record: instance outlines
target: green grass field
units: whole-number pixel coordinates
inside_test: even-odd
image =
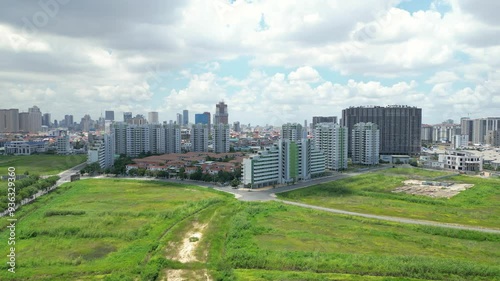
[[[90,179],[66,184],[49,194],[17,211],[16,253],[17,261],[15,275],[10,274],[4,261],[0,266],[0,280],[102,280],[106,281],[169,280],[181,275],[185,280],[205,280],[208,274],[215,280],[345,280],[500,280],[500,235],[442,228],[402,224],[334,214],[287,205],[277,202],[241,202],[233,199],[231,195],[206,188],[161,182],[117,179]],[[195,232],[203,233],[191,255],[185,255],[186,239],[192,238]],[[7,241],[6,220],[0,220],[0,241]]]
[[[0,156],[0,175],[7,175],[7,169],[10,167],[15,167],[17,176],[25,173],[43,175],[54,175],[86,161],[88,155],[47,155],[39,154],[41,155],[17,156]]]
[[[437,172],[418,169],[396,168],[365,174],[290,192],[278,194],[278,198],[314,205],[357,212],[381,215],[394,216],[450,223],[499,228],[500,206],[500,179],[485,179],[460,175],[454,175],[447,172]],[[444,180],[462,183],[471,183],[476,185],[472,188],[464,191],[450,199],[436,198],[398,193],[391,193],[395,188],[402,185],[401,182],[409,178],[420,179],[434,179],[447,176]]]
[[[19,210],[15,215],[20,219],[17,224],[16,249],[17,261],[15,280],[66,280],[89,276],[105,276],[112,279],[121,280],[120,276],[137,277],[144,275],[152,251],[166,246],[159,243],[161,239],[169,229],[184,219],[204,209],[222,202],[227,196],[206,189],[146,181],[106,180],[84,180],[65,185],[53,193],[40,199],[40,201]],[[7,264],[1,263],[0,280],[12,280],[7,270]],[[1,241],[7,241],[7,232],[2,224]]]

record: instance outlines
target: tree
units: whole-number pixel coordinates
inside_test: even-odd
[[[397,161],[394,162],[394,164],[400,165],[398,164],[403,164],[403,163],[399,158],[395,160]]]
[[[418,167],[418,162],[414,159],[413,159],[409,161],[409,163],[411,166]]]
[[[234,178],[231,182],[231,186],[233,187],[237,187],[240,183],[240,181],[235,178],[235,180]]]

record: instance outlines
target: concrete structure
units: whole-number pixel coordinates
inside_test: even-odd
[[[56,141],[56,150],[58,154],[67,154],[71,153],[70,138],[68,134],[66,133],[64,133],[59,136]]]
[[[445,143],[452,143],[453,140],[456,135],[460,135],[461,133],[461,125],[452,124],[448,123],[441,123],[443,124],[438,124],[433,126],[432,129],[433,130],[432,137],[432,141],[436,143],[438,142]]]
[[[189,123],[189,111],[187,110],[183,110],[183,121],[182,125],[185,126],[187,126]]]
[[[29,113],[27,112],[22,112],[20,113],[19,114],[19,131],[22,132],[29,132]]]
[[[488,145],[499,147],[500,145],[500,130],[496,130],[494,131],[489,131],[486,136],[486,144],[490,144]]]
[[[315,146],[318,149],[325,155],[325,168],[332,170],[340,170],[347,169],[348,149],[348,132],[347,128],[335,123],[320,123],[316,125],[314,134]]]
[[[110,111],[106,110],[105,113],[105,120],[115,121],[114,120],[114,111]]]
[[[372,123],[357,123],[352,130],[352,134],[351,153],[352,163],[356,164],[371,165],[375,165],[379,163],[380,132],[377,125]]]
[[[303,138],[304,137],[302,125],[297,123],[289,123],[282,125],[281,138],[284,139],[292,141],[296,141]]]
[[[483,158],[472,153],[464,151],[446,151],[445,154],[439,154],[439,162],[444,163],[444,168],[446,169],[459,171],[472,172],[478,172],[483,170]]]
[[[230,148],[230,129],[229,125],[220,123],[215,125],[214,130],[213,142],[214,152],[217,153],[225,153],[229,152]]]
[[[158,112],[149,112],[148,115],[148,123],[151,124],[159,124],[159,119]]]
[[[351,107],[343,110],[342,115],[342,126],[349,128],[349,144],[352,138],[351,131],[355,123],[365,122],[369,122],[377,124],[380,130],[380,154],[390,155],[393,154],[402,154],[413,155],[421,153],[421,137],[422,109],[414,107],[398,105],[383,107],[379,106],[359,107]]]
[[[115,143],[114,134],[105,134],[104,136],[96,137],[95,138],[93,145],[89,148],[88,153],[87,163],[90,164],[96,162],[98,162],[101,169],[111,168],[114,164],[114,158],[115,152],[114,145]]]
[[[467,147],[469,142],[469,135],[455,135],[452,143],[454,148],[456,149],[464,147]]]
[[[65,125],[68,129],[72,129],[74,128],[74,124],[73,115],[65,115],[64,120]]]
[[[421,141],[428,143],[431,143],[433,140],[433,126],[425,124],[422,124],[421,131]]]
[[[182,114],[178,113],[176,115],[176,124],[180,126],[184,125],[183,124],[183,118]]]
[[[46,127],[50,128],[52,124],[51,123],[51,114],[49,113],[45,113],[44,115],[43,113],[42,120],[42,126],[48,126]]]
[[[190,137],[191,147],[191,151],[196,152],[207,152],[208,150],[208,140],[209,130],[207,125],[201,124],[196,124],[192,126]]]
[[[234,123],[233,121],[233,130],[236,132],[241,132],[241,126],[239,121],[235,121]]]
[[[5,146],[5,153],[7,154],[18,155],[30,155],[34,153],[42,153],[47,151],[48,143],[43,141],[39,142],[19,141],[12,141],[10,142],[6,142],[4,148]]]
[[[37,106],[33,106],[33,107],[28,109],[28,132],[33,133],[37,133],[41,131],[42,121],[42,114],[40,110]]]
[[[274,145],[258,152],[254,155],[251,155],[249,158],[243,159],[242,166],[242,182],[245,186],[249,186],[253,188],[258,188],[266,186],[276,185],[281,183],[280,170],[280,149],[278,144],[274,144]]]
[[[337,123],[337,116],[314,116],[312,120],[313,129],[314,128],[315,128],[317,124],[322,123]]]
[[[0,109],[0,133],[10,133],[19,132],[19,110],[17,109]]]
[[[228,112],[227,105],[223,102],[225,101],[222,101],[217,104],[216,105],[216,112],[214,116],[214,125],[221,124],[229,124],[228,119]]]
[[[468,137],[469,141],[473,140],[473,120],[467,117],[464,117],[460,119],[461,130],[461,134],[464,135],[468,135]]]
[[[131,124],[136,125],[143,125],[148,124],[147,120],[143,115],[139,114],[138,114],[130,120],[129,121]]]
[[[126,152],[127,156],[132,157],[137,157],[142,153],[146,153],[151,152],[150,141],[150,129],[148,126],[140,125],[128,125],[126,129]]]

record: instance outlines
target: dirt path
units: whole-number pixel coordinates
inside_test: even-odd
[[[207,224],[194,223],[191,230],[185,236],[179,249],[177,255],[173,259],[179,261],[183,263],[198,261],[198,260],[195,254],[197,248],[199,243],[202,238],[203,234],[203,230],[207,227]]]

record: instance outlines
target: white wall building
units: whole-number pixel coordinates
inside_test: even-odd
[[[48,146],[47,142],[40,142],[18,141],[12,141],[11,142],[7,142],[4,146],[6,155],[7,154],[20,155],[30,155],[34,153],[42,153],[47,151]]]
[[[315,147],[321,151],[325,156],[325,165],[327,169],[334,170],[340,170],[347,169],[348,147],[348,135],[347,128],[334,123],[320,123],[316,125],[314,134],[315,138]]]
[[[280,183],[280,152],[279,145],[275,144],[256,154],[249,157],[250,158],[243,159],[242,168],[242,181],[245,186],[249,185],[253,188],[258,188],[278,184]]]
[[[380,130],[378,129],[378,125],[370,122],[366,123],[361,122],[354,125],[352,132],[351,155],[352,163],[356,164],[371,165],[375,165],[379,163],[380,135]]]
[[[208,140],[209,130],[207,125],[199,123],[192,126],[190,138],[191,144],[191,151],[198,152],[208,152]]]
[[[472,171],[477,172],[483,170],[483,157],[475,155],[473,153],[462,151],[446,151],[445,154],[439,154],[439,162],[444,163],[444,168],[447,169],[459,171]]]
[[[56,149],[58,154],[67,154],[71,153],[70,139],[69,135],[65,134],[57,138],[56,143]]]
[[[128,125],[126,132],[126,142],[127,156],[133,157],[137,157],[142,153],[146,153],[151,152],[150,139],[150,127],[146,125]]]
[[[463,147],[467,147],[468,145],[469,139],[469,135],[455,135],[453,141],[453,147],[456,149]]]
[[[87,159],[87,163],[90,164],[97,162],[102,169],[110,168],[114,165],[115,145],[115,138],[114,134],[105,134],[104,136],[96,137],[93,144],[89,149],[87,154],[88,158]]]

